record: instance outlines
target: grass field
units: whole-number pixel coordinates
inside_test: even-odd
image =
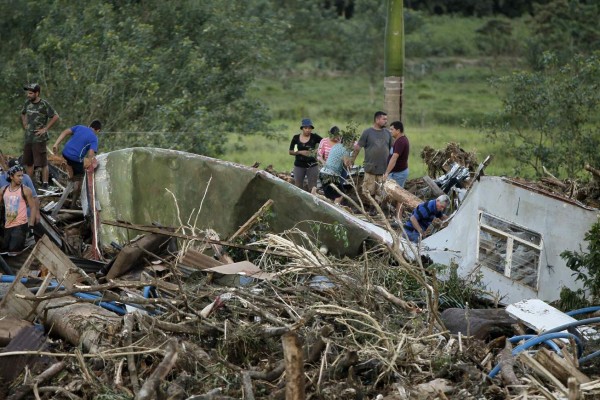
[[[421,64],[412,62],[405,84],[404,116],[405,130],[411,144],[409,163],[412,178],[422,176],[426,169],[419,155],[424,147],[443,148],[450,142],[459,143],[465,151],[476,153],[480,161],[489,154],[494,155],[494,159],[487,172],[499,175],[510,175],[515,164],[500,146],[489,142],[479,128],[480,123],[488,113],[496,111],[501,105],[499,98],[488,83],[490,78],[510,71],[510,65],[485,65],[491,60],[438,59],[434,62],[425,60]],[[315,131],[325,137],[328,130],[333,124],[344,128],[351,120],[359,124],[359,132],[371,125],[373,113],[381,108],[383,103],[383,88],[371,86],[367,77],[343,76],[331,76],[309,77],[296,76],[280,81],[262,80],[256,84],[253,95],[267,103],[272,114],[274,135],[268,139],[262,136],[241,136],[223,157],[228,160],[248,165],[258,161],[263,168],[270,164],[278,171],[292,170],[293,157],[288,154],[289,143],[293,135],[299,132],[300,119],[307,117],[313,120]]]

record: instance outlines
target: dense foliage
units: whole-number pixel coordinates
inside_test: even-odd
[[[583,170],[584,164],[600,165],[600,155],[597,150],[600,145],[600,126],[598,118],[600,110],[600,59],[595,56],[587,57],[575,56],[571,62],[561,66],[551,54],[547,54],[541,70],[530,72],[518,72],[495,81],[505,92],[502,109],[488,128],[492,137],[505,143],[511,149],[511,154],[523,165],[530,165],[539,175],[543,175],[543,166],[555,173],[573,177]]]
[[[106,2],[98,0],[82,2],[63,1],[26,1],[0,2],[2,21],[0,32],[9,32],[3,39],[2,57],[5,64],[0,77],[0,87],[7,95],[3,109],[14,109],[24,101],[22,86],[25,82],[40,82],[43,96],[48,98],[62,117],[61,126],[88,122],[94,117],[105,121],[106,131],[112,132],[104,142],[107,147],[120,147],[124,145],[146,145],[176,148],[206,154],[222,154],[225,134],[233,130],[240,132],[255,132],[266,126],[267,118],[262,105],[244,95],[258,70],[267,64],[281,27],[277,21],[256,16],[245,1],[216,0],[211,2],[181,1],[170,3],[158,0]],[[5,124],[17,124],[17,110],[4,114]]]
[[[368,77],[372,91],[364,96],[371,98],[383,79],[383,42],[386,17],[385,0],[216,0],[208,2],[189,0],[167,3],[156,0],[91,0],[84,2],[70,2],[63,0],[8,0],[0,2],[0,56],[4,62],[0,74],[0,88],[5,95],[0,100],[0,136],[16,137],[19,130],[18,113],[24,99],[22,84],[35,81],[42,85],[42,93],[62,116],[56,130],[97,118],[105,121],[104,151],[126,146],[143,145],[173,148],[216,156],[222,155],[228,140],[235,142],[235,136],[268,132],[270,118],[301,118],[302,111],[292,110],[285,115],[272,115],[263,102],[248,95],[257,76],[291,87],[290,82],[298,72],[318,75],[343,74]],[[415,82],[441,58],[456,57],[528,58],[541,74],[548,74],[541,51],[550,48],[556,52],[556,71],[565,58],[571,60],[578,53],[589,55],[598,48],[598,3],[584,0],[522,1],[488,0],[405,0],[404,21],[407,68],[407,91],[411,72]],[[570,115],[565,116],[559,127],[588,129],[587,120],[576,113],[578,120],[565,125]],[[557,81],[570,75],[552,74],[559,88],[577,83]],[[427,110],[427,115],[445,115],[445,109]],[[526,24],[536,34],[531,37],[521,29]],[[510,89],[527,90],[534,87],[514,84]],[[419,108],[418,104],[406,104],[406,110]],[[457,14],[486,18],[456,18]],[[574,105],[581,104],[580,99],[571,99]],[[545,7],[534,7],[534,3],[543,3]],[[580,157],[567,170],[582,161]],[[438,118],[437,123],[449,122]]]
[[[587,299],[592,305],[600,299],[600,221],[599,219],[585,235],[585,240],[588,244],[587,252],[565,251],[561,253],[561,257],[567,261],[567,267],[573,270],[578,280],[582,281],[584,286],[589,292],[591,296]]]
[[[530,41],[530,49],[528,56],[533,67],[544,68],[544,52],[551,51],[556,55],[558,62],[562,64],[568,62],[577,54],[589,55],[596,51],[600,51],[600,26],[598,22],[600,18],[600,2],[596,1],[568,0],[554,0],[548,5],[544,6],[536,4],[533,22],[533,37]]]

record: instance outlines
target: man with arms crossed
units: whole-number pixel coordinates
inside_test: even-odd
[[[23,87],[27,94],[27,101],[23,107],[21,113],[21,119],[25,134],[23,157],[23,162],[27,174],[32,178],[35,167],[42,167],[42,188],[46,190],[48,186],[49,174],[46,145],[49,137],[48,134],[49,130],[59,118],[59,116],[48,102],[40,97],[41,87],[36,83],[32,83]]]

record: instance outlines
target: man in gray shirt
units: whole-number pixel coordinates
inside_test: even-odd
[[[365,175],[361,190],[366,194],[367,192],[373,196],[376,194],[378,185],[384,182],[383,176],[386,171],[388,157],[393,144],[393,140],[389,131],[385,128],[388,118],[386,113],[382,111],[377,111],[374,115],[374,122],[373,126],[363,131],[360,138],[354,147],[353,161],[357,158],[361,148],[365,148],[364,167]]]

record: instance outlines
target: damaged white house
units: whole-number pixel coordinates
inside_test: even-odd
[[[447,265],[457,263],[459,276],[466,277],[480,273],[487,289],[497,294],[505,304],[532,298],[553,301],[558,299],[563,286],[574,290],[582,287],[581,282],[576,282],[573,274],[559,254],[565,250],[581,251],[584,244],[584,236],[598,219],[598,209],[590,208],[577,202],[533,189],[514,180],[500,177],[482,176],[471,188],[446,228],[424,239],[422,251],[435,262]]]

